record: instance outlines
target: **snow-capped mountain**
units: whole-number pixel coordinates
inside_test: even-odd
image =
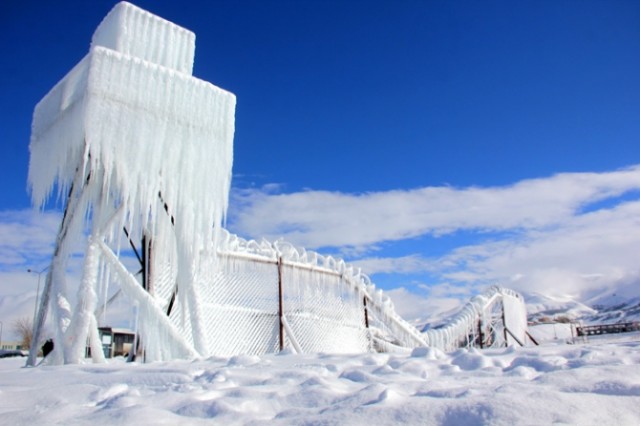
[[[579,321],[589,324],[599,324],[636,321],[640,321],[640,297],[631,298],[612,292],[607,292],[591,298],[583,302],[577,300],[570,296],[551,296],[534,293],[525,294],[524,296],[527,306],[528,317],[530,322],[546,322]]]
[[[597,304],[593,306],[598,312],[590,318],[589,322],[600,323],[614,323],[621,322],[640,321],[640,297],[631,299],[621,300],[614,303],[606,304]]]
[[[526,304],[529,321],[534,322],[547,322],[567,320],[579,320],[597,313],[596,310],[581,302],[576,300],[570,296],[551,296],[538,293],[523,293]]]

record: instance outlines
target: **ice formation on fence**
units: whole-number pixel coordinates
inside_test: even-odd
[[[515,345],[525,346],[527,339],[527,322],[526,307],[522,296],[510,289],[494,286],[484,293],[473,298],[452,318],[439,328],[427,330],[424,334],[427,344],[432,347],[436,347],[446,351],[451,351],[458,348],[475,346],[480,347]]]
[[[225,233],[225,237],[221,239],[218,276],[209,287],[212,291],[239,291],[243,298],[232,300],[217,296],[217,300],[228,300],[224,309],[236,310],[236,317],[241,317],[244,310],[267,300],[277,302],[280,298],[282,305],[281,314],[285,329],[283,345],[296,351],[315,352],[353,353],[374,350],[377,339],[375,331],[385,328],[388,336],[398,344],[407,347],[421,346],[425,343],[418,330],[396,314],[391,300],[373,285],[368,277],[360,271],[342,260],[297,248],[286,242],[247,241],[235,235]],[[271,312],[261,311],[271,319],[271,330],[278,330],[278,306],[271,306]],[[233,320],[233,327],[245,327],[251,333],[257,326],[251,325],[251,318],[245,316],[245,320]],[[271,335],[267,347],[272,348],[278,343],[277,335]],[[232,281],[236,286],[224,285]]]
[[[335,258],[296,248],[284,242],[246,241],[221,229],[226,211],[231,177],[235,96],[191,75],[195,48],[194,34],[126,2],[117,4],[95,31],[89,52],[35,107],[30,148],[29,184],[34,205],[43,206],[55,186],[67,202],[38,313],[28,365],[34,365],[48,311],[52,314],[55,348],[49,363],[78,363],[84,358],[87,341],[94,361],[104,360],[98,328],[102,312],[118,297],[124,296],[136,306],[139,339],[147,361],[239,354],[262,354],[287,349],[297,352],[339,352],[388,351],[431,345],[450,349],[473,334],[478,319],[486,318],[497,297],[478,298],[447,328],[423,334],[396,314],[391,301],[360,271]],[[499,290],[505,334],[502,342],[521,339],[523,330],[521,305],[506,303],[510,298],[521,302],[518,295]],[[72,298],[64,278],[70,247],[87,232],[83,276]],[[136,255],[141,265],[141,277],[130,273],[119,253],[124,231],[125,243],[141,242]]]

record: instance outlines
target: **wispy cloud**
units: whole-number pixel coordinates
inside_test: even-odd
[[[0,211],[0,270],[35,268],[46,265],[52,253],[56,234],[59,227],[61,215],[56,212],[49,212],[45,213],[28,209],[26,210]]]
[[[584,294],[621,283],[637,275],[640,270],[636,252],[640,242],[640,201],[627,201],[613,207],[578,215],[565,223],[549,229],[537,229],[503,240],[464,246],[452,251],[431,265],[441,265],[439,272],[444,279],[480,283],[498,282],[525,291],[535,291],[547,293],[561,293]]]
[[[591,204],[640,189],[640,166],[606,173],[564,173],[547,178],[526,180],[508,186],[480,188],[427,187],[410,190],[401,190],[355,194],[321,191],[307,191],[287,194],[257,189],[235,192],[229,223],[236,232],[253,237],[282,238],[309,248],[363,246],[427,235],[442,235],[461,230],[495,231],[521,229],[538,229],[566,222]]]
[[[401,287],[389,290],[386,293],[393,301],[396,311],[402,318],[417,325],[427,319],[432,323],[451,316],[474,294],[473,289],[467,288],[459,288],[446,284],[442,284],[426,289],[409,289],[405,287]]]
[[[56,234],[61,217],[60,213],[44,213],[26,208],[25,210],[0,211],[0,319],[4,324],[3,340],[15,339],[12,328],[13,322],[19,318],[32,318],[34,313],[38,275],[27,272],[28,268],[38,271],[47,266],[52,253]],[[41,279],[41,284],[45,282],[42,274]]]

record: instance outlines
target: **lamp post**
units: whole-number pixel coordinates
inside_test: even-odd
[[[0,321],[0,351],[2,348],[2,337],[3,323],[4,322]]]
[[[34,308],[33,323],[35,327],[38,302],[40,284],[41,274],[46,271],[49,267],[50,266],[47,266],[40,271],[38,272],[28,268],[27,272],[37,274],[38,276],[38,281]]]

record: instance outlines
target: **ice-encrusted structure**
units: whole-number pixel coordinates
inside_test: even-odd
[[[470,337],[479,318],[489,318],[497,298],[477,299],[445,329],[423,334],[396,314],[391,302],[360,270],[332,257],[294,247],[285,242],[247,241],[223,230],[231,177],[235,103],[234,95],[192,76],[195,47],[195,34],[123,1],[115,6],[95,31],[89,52],[35,107],[30,148],[29,184],[34,205],[43,206],[56,186],[60,197],[66,197],[66,206],[40,304],[28,364],[34,366],[45,320],[50,313],[53,325],[55,348],[49,363],[80,363],[88,344],[94,361],[104,360],[98,328],[102,312],[118,297],[126,297],[136,307],[139,338],[147,361],[241,354],[260,354],[281,351],[346,353],[399,350],[430,345],[449,349]],[[522,338],[521,307],[505,302],[520,296],[499,290],[505,344]],[[83,275],[72,296],[64,278],[71,246],[83,238],[86,242]],[[138,275],[131,272],[121,254],[121,244],[131,244],[141,267]]]
[[[234,95],[191,75],[195,48],[195,35],[189,31],[123,1],[116,5],[95,31],[89,52],[37,105],[34,112],[30,149],[29,184],[34,205],[42,205],[56,184],[62,194],[68,193],[68,200],[51,267],[49,271],[35,330],[37,342],[49,306],[55,325],[55,357],[66,362],[76,362],[83,356],[88,335],[94,353],[98,351],[95,311],[101,284],[107,285],[113,273],[122,275],[119,281],[144,312],[154,309],[149,296],[126,270],[121,270],[117,252],[108,246],[117,241],[124,227],[133,236],[153,238],[153,247],[172,252],[174,268],[185,303],[195,304],[197,288],[194,278],[202,259],[214,253],[215,237],[226,212],[231,176],[235,105]],[[92,225],[86,255],[84,275],[77,296],[76,306],[72,308],[64,280],[65,265],[70,243],[82,232],[83,220],[88,217]],[[192,353],[192,347],[183,342],[183,337],[174,333],[175,344],[170,349],[175,355]],[[202,321],[196,314],[191,318],[195,335],[200,330]],[[201,332],[196,338],[196,347],[205,346]],[[168,216],[179,220],[159,220]]]
[[[532,340],[527,331],[527,316],[525,302],[521,295],[507,288],[494,286],[482,294],[474,297],[453,317],[440,327],[424,332],[425,341],[431,347],[436,347],[445,351],[451,351],[463,347],[477,347],[481,348],[518,345],[523,346]]]
[[[424,346],[425,342],[419,331],[397,315],[390,299],[373,285],[367,275],[340,259],[295,247],[283,241],[271,242],[248,241],[225,232],[220,245],[217,274],[208,287],[208,294],[222,306],[209,305],[215,313],[217,323],[252,335],[243,340],[223,333],[220,338],[231,338],[223,351],[230,353],[264,353],[286,348],[299,352],[357,353],[375,350],[380,330],[404,347]]]

